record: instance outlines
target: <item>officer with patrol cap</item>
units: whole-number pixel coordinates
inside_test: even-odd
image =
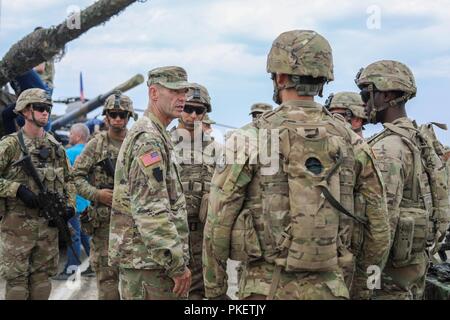
[[[248,114],[252,116],[252,121],[254,121],[260,117],[264,112],[270,111],[274,108],[269,104],[260,102],[258,103],[256,103],[251,106],[251,112]]]
[[[134,111],[132,101],[129,97],[117,91],[106,99],[102,113],[108,126],[108,130],[97,133],[87,144],[83,151],[77,158],[74,165],[74,178],[78,192],[81,196],[91,201],[91,205],[88,209],[86,214],[80,217],[84,232],[91,236],[91,245],[90,264],[96,273],[98,296],[99,300],[120,300],[118,285],[119,281],[118,268],[108,266],[108,254],[109,234],[115,167],[121,145],[127,133],[127,125],[130,118],[137,119],[137,115]]]
[[[75,190],[72,181],[69,162],[65,150],[57,140],[50,134],[44,131],[44,127],[48,122],[52,108],[52,102],[45,90],[36,88],[25,90],[20,94],[16,103],[15,112],[20,113],[25,118],[25,125],[18,132],[5,136],[0,142],[0,213],[5,215],[1,224],[0,235],[0,274],[6,281],[6,300],[48,300],[51,290],[51,283],[49,278],[57,274],[59,252],[58,241],[58,229],[41,214],[40,209],[44,200],[39,198],[40,189],[33,178],[19,165],[14,163],[25,156],[30,156],[33,164],[36,169],[40,179],[48,191],[56,192],[67,202],[67,208],[63,217],[67,222],[75,213]]]
[[[365,112],[364,105],[359,94],[354,92],[340,92],[335,94],[331,93],[325,103],[325,107],[333,114],[339,114],[344,117],[347,122],[352,126],[353,131],[363,138],[362,130],[364,130],[364,125],[367,124],[367,116]]]

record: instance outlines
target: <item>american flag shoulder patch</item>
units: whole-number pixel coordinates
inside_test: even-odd
[[[161,157],[157,151],[152,151],[140,156],[140,159],[145,167],[147,167],[153,164],[157,163],[161,161]]]

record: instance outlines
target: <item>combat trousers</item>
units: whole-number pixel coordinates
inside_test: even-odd
[[[120,273],[119,271],[121,298],[124,300],[183,300],[188,297],[177,297],[172,291],[174,287],[174,281],[166,275],[165,271],[161,269],[134,269],[120,268]]]
[[[56,228],[49,227],[46,219],[38,216],[36,210],[24,209],[26,213],[8,212],[0,223],[0,274],[6,281],[6,300],[48,300],[51,290],[51,283],[49,278],[57,274],[59,253],[58,242],[58,232]]]
[[[422,257],[417,263],[398,268],[393,268],[391,261],[388,262],[382,273],[381,282],[381,290],[374,290],[374,299],[379,300],[422,300],[425,290],[426,280],[426,276],[429,266],[428,253],[423,252]]]
[[[203,277],[202,256],[203,234],[204,224],[200,223],[197,218],[194,220],[189,221],[191,219],[188,215],[188,221],[190,230],[189,236],[190,246],[191,252],[192,254],[188,268],[190,269],[192,275],[192,279],[191,286],[189,292],[189,300],[201,300],[205,297],[205,293]]]
[[[336,300],[349,299],[349,292],[344,280],[343,273],[339,270],[327,272],[280,272],[278,285],[274,288],[272,288],[273,281],[276,277],[275,265],[264,262],[244,264],[240,275],[238,297],[242,300],[259,300],[268,297],[273,289],[273,300]]]
[[[112,267],[108,265],[109,226],[109,218],[108,220],[99,221],[99,226],[94,229],[91,241],[91,246],[90,263],[93,269],[96,273],[97,282],[98,298],[100,300],[120,300],[119,287],[119,273],[117,267]]]

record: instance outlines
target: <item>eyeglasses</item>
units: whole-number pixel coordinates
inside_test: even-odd
[[[47,113],[51,113],[52,107],[52,105],[45,104],[41,103],[34,103],[36,104],[32,104],[32,109],[35,111],[42,113],[45,111],[47,111]]]
[[[252,118],[254,119],[259,118],[262,113],[260,112],[255,112],[253,113],[252,114]]]
[[[183,111],[184,112],[188,114],[192,114],[194,111],[196,114],[197,115],[201,115],[205,113],[206,109],[201,107],[196,107],[185,105]]]
[[[129,113],[127,112],[116,112],[112,111],[114,112],[109,112],[107,113],[110,118],[114,119],[118,117],[120,117],[120,119],[124,119],[127,118]]]

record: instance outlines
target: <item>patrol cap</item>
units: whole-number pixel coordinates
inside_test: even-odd
[[[256,103],[251,106],[251,112],[248,114],[251,115],[256,112],[260,112],[263,113],[267,111],[272,111],[273,109],[273,107],[269,104],[259,102],[261,103]]]
[[[41,103],[45,104],[52,105],[52,101],[50,96],[47,91],[37,88],[33,88],[25,90],[19,95],[19,96],[16,102],[16,105],[14,111],[16,113],[18,113],[25,109],[29,104],[36,103]]]
[[[183,89],[187,89],[193,86],[187,81],[187,75],[186,71],[182,68],[177,66],[166,66],[164,67],[160,67],[153,69],[148,72],[148,78],[147,85],[158,84],[166,88],[174,90]]]
[[[203,119],[202,122],[206,124],[213,125],[211,124],[215,124],[217,123],[213,120],[209,118],[208,114],[205,114]]]
[[[186,105],[194,105],[200,104],[205,107],[206,107],[208,113],[212,111],[211,106],[211,100],[208,92],[206,88],[203,86],[197,83],[191,83],[192,87],[190,87],[188,92],[187,95]]]

